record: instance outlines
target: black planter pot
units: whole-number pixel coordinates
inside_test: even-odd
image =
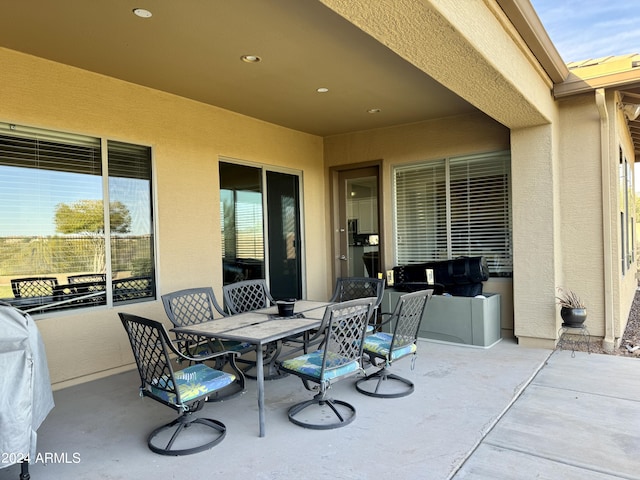
[[[562,307],[560,313],[561,317],[563,320],[563,326],[572,327],[581,327],[585,322],[587,317],[587,313],[586,308],[574,308]]]

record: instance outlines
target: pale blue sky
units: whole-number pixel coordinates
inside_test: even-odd
[[[565,63],[603,57],[613,55],[622,55],[636,53],[640,54],[640,0],[530,0],[550,37]]]

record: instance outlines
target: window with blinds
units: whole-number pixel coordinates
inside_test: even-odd
[[[155,298],[154,263],[151,206],[151,161],[149,148],[108,141],[104,160],[102,139],[0,123],[0,255],[0,299],[33,313],[47,311],[109,304],[113,302]],[[144,280],[124,293],[122,280],[143,276]],[[108,182],[102,180],[109,171]],[[109,184],[109,196],[104,190]]]
[[[396,253],[398,265],[441,260],[465,256],[485,256],[492,276],[512,276],[510,157],[508,151],[498,153],[451,158],[414,165],[397,167],[394,172]]]
[[[113,291],[113,302],[118,303],[151,299],[156,297],[152,198],[151,151],[149,147],[113,141],[107,141],[109,205],[108,211],[111,251],[111,269],[114,274]]]

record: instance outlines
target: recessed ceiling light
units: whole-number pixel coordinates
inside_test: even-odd
[[[150,18],[153,14],[148,10],[141,8],[134,8],[133,13],[137,16],[141,18]]]
[[[372,108],[368,110],[367,109],[367,113],[374,114],[379,113],[382,111],[378,108]]]
[[[326,93],[330,90],[328,88],[324,87],[320,87],[319,89],[318,87],[316,91],[319,93]]]
[[[261,59],[259,56],[253,55],[242,55],[241,58],[241,60],[247,63],[257,63],[261,61]]]

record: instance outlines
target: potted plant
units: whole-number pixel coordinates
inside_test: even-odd
[[[561,307],[560,314],[563,321],[563,326],[572,327],[581,327],[586,320],[587,316],[587,313],[585,305],[576,293],[569,289],[564,289],[559,287],[558,290],[557,302]]]

